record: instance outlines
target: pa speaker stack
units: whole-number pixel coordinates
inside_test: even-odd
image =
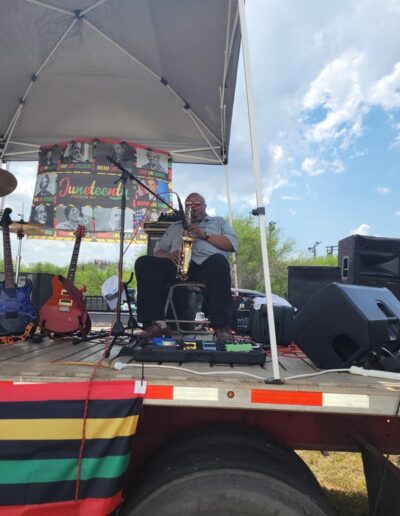
[[[362,285],[376,287],[387,287],[400,300],[400,239],[353,235],[338,242],[338,258],[341,275],[341,283],[348,284]]]
[[[386,288],[380,288],[333,283],[321,290],[300,309],[293,322],[293,338],[296,343],[313,362],[320,369],[347,368],[352,365],[364,365],[374,359],[373,354],[378,361],[379,356],[396,353],[400,346],[400,301]]]
[[[288,266],[288,300],[290,304],[298,310],[324,287],[334,282],[340,282],[340,267],[324,266]]]

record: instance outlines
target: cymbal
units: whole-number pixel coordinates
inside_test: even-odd
[[[0,169],[0,197],[6,196],[7,195],[11,193],[16,189],[17,185],[17,180],[14,175],[9,172],[9,171],[2,169]]]
[[[10,224],[9,227],[9,231],[15,233],[19,233],[17,232],[21,231],[25,234],[30,235],[37,234],[43,230],[43,226],[39,224],[34,223],[26,222],[23,220],[18,220],[20,221],[15,221]]]

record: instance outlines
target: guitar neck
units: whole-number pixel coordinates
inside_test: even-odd
[[[76,235],[75,243],[67,276],[68,281],[74,284],[74,280],[77,267],[78,258],[80,249],[81,241],[81,236]]]
[[[5,289],[9,290],[15,289],[14,272],[13,274],[12,256],[11,249],[10,234],[8,226],[3,228],[3,240],[4,262]]]

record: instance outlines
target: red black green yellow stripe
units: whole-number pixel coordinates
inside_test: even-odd
[[[144,394],[142,388],[136,389],[136,381],[100,381],[96,382],[74,382],[31,384],[0,382],[0,514],[15,516],[25,514],[33,516],[46,513],[46,516],[69,514],[78,509],[86,514],[107,515],[120,503],[123,478],[129,464],[133,437],[135,433]],[[79,461],[83,433],[85,423],[85,442],[82,456]],[[79,480],[79,496],[75,501],[78,475],[78,462],[80,471]],[[90,392],[85,421],[85,402]]]

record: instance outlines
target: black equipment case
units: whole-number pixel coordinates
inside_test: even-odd
[[[292,324],[295,310],[294,307],[283,305],[273,305],[275,328],[276,330],[277,344],[281,346],[286,346],[290,344],[292,340]],[[267,306],[263,304],[258,310],[252,308],[250,312],[250,320],[249,324],[250,328],[250,336],[254,341],[269,345],[270,344],[267,311]]]

